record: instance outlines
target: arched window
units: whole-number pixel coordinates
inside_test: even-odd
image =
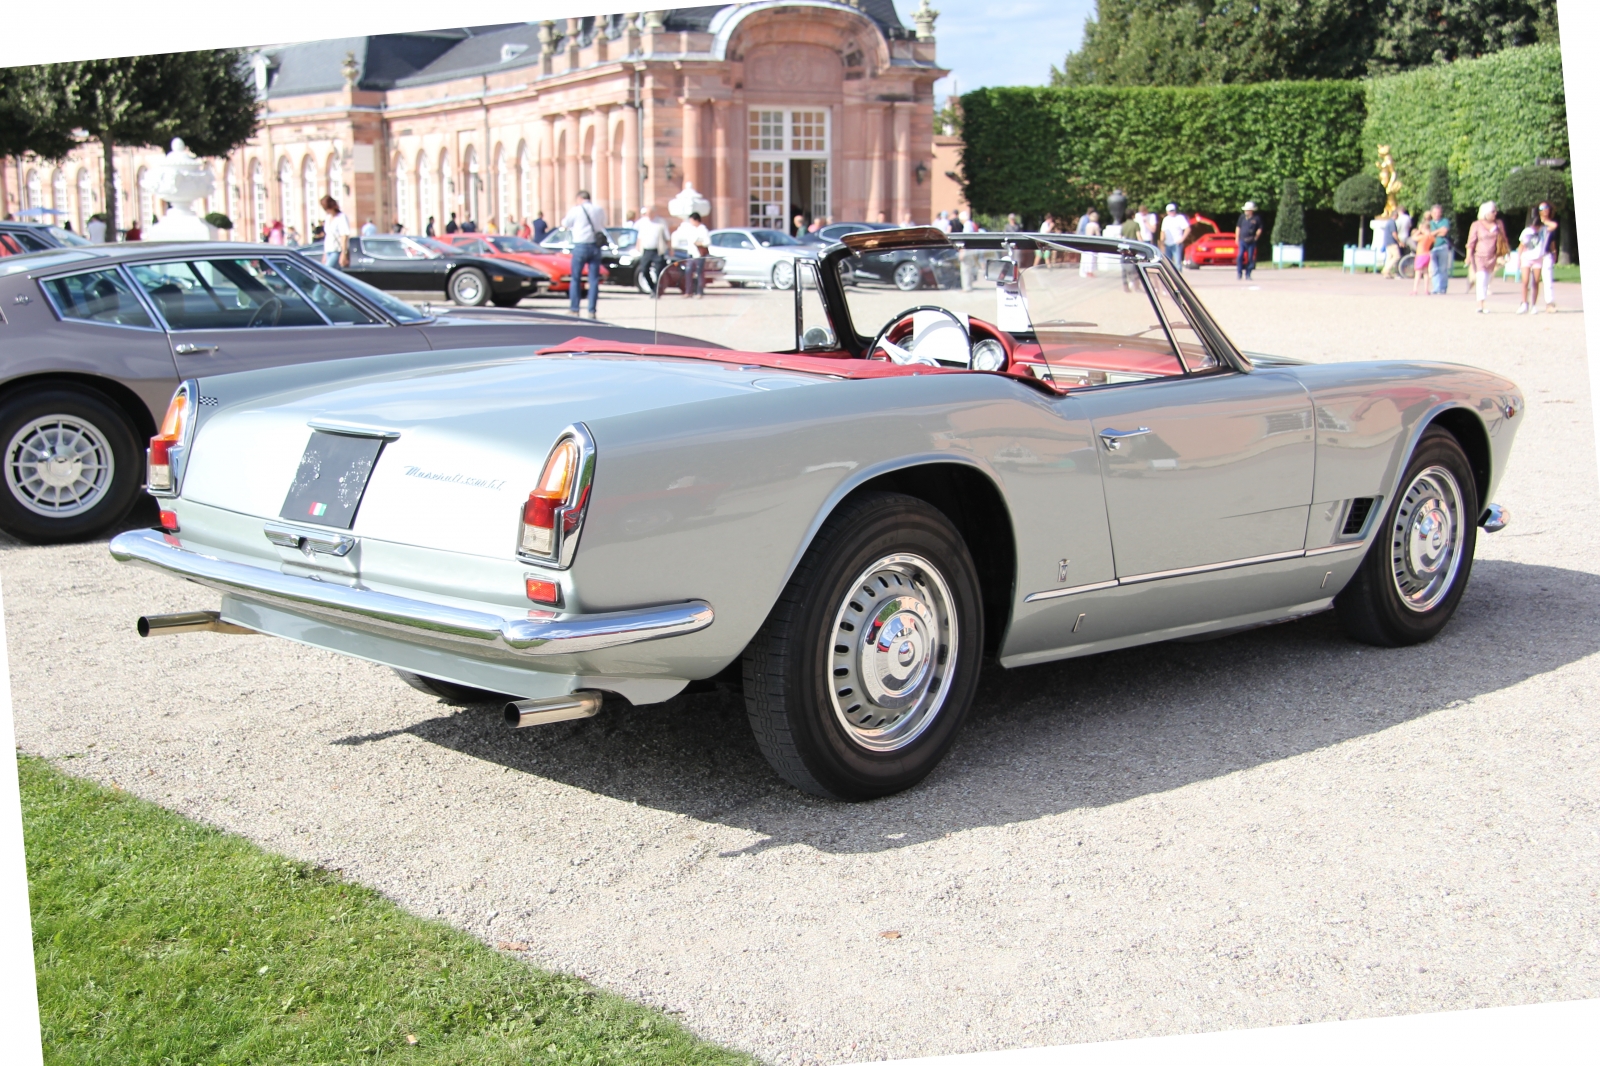
[[[240,190],[238,186],[236,169],[231,159],[224,161],[223,176],[223,189],[224,201],[223,212],[235,224],[235,228],[242,229],[239,213],[240,205]]]
[[[481,190],[482,182],[480,178],[478,157],[474,146],[469,145],[465,154],[465,199],[466,219],[477,221],[481,215]]]
[[[416,232],[420,234],[425,233],[428,220],[433,217],[438,223],[436,195],[437,188],[427,151],[420,151],[417,156],[416,169],[418,192],[417,219]]]
[[[340,202],[341,210],[345,209],[344,201],[346,197],[342,177],[342,158],[336,149],[329,157],[326,165],[327,195]]]
[[[518,161],[520,196],[517,213],[519,220],[528,218],[534,214],[536,168],[528,149],[526,141],[519,146]]]
[[[506,162],[505,153],[503,145],[497,145],[494,152],[494,162],[495,200],[492,213],[499,227],[506,227],[514,210],[512,202],[511,177]]]
[[[269,199],[267,186],[262,165],[259,158],[251,161],[250,169],[251,203],[254,216],[252,220],[252,235],[261,238],[265,236],[265,230],[269,222]]]
[[[58,166],[54,171],[52,185],[52,206],[58,213],[54,218],[55,223],[59,225],[72,222],[72,213],[69,201],[67,179],[65,169]],[[77,225],[73,222],[73,228],[78,229]]]
[[[405,166],[404,156],[396,152],[392,162],[391,171],[394,180],[393,221],[415,233],[410,177]]]
[[[88,220],[94,212],[92,208],[93,202],[93,190],[91,177],[87,169],[80,168],[77,175],[77,220],[79,232],[85,232]]]
[[[26,173],[24,195],[25,201],[24,208],[44,208],[41,177],[37,169],[29,169]]]
[[[303,241],[310,243],[312,227],[323,220],[324,213],[319,203],[321,196],[318,188],[319,184],[317,168],[312,158],[308,155],[302,159],[301,170],[302,202],[304,210],[302,236]]]
[[[279,219],[286,229],[295,225],[294,200],[295,177],[291,162],[286,157],[281,159],[278,168],[279,202]]]

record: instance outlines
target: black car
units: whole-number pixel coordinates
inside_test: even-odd
[[[602,278],[603,282],[636,288],[645,295],[653,292],[653,279],[642,278],[637,269],[640,256],[637,246],[637,231],[627,227],[608,227],[606,231],[611,243],[601,253]],[[558,228],[550,232],[540,244],[542,251],[570,254],[573,246],[569,230]]]
[[[645,345],[657,339],[654,330],[627,329],[524,309],[450,308],[424,312],[343,272],[328,270],[285,246],[222,242],[136,242],[61,248],[0,258],[0,529],[33,543],[58,542],[95,536],[127,515],[145,475],[144,449],[180,380],[283,365],[383,354],[513,346],[528,353],[583,335]]]
[[[92,244],[87,239],[67,229],[54,225],[7,221],[0,221],[0,256],[20,254],[66,247],[86,246]]]
[[[388,291],[435,292],[444,295],[458,305],[470,307],[491,303],[498,307],[512,308],[525,297],[541,294],[551,286],[551,275],[534,267],[506,259],[463,254],[443,243],[404,235],[349,237],[349,265],[339,269],[377,288]],[[321,244],[298,249],[302,254],[321,259]]]

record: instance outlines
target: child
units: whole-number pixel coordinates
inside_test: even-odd
[[[1522,232],[1519,239],[1518,260],[1522,283],[1522,301],[1516,313],[1539,313],[1538,302],[1548,231],[1538,218],[1534,218]]]
[[[1435,232],[1424,226],[1415,230],[1416,243],[1414,277],[1412,295],[1418,295],[1418,285],[1428,283],[1424,291],[1431,291],[1432,257],[1431,253],[1435,240]]]

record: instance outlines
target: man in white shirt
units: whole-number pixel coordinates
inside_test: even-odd
[[[588,298],[587,318],[596,319],[601,265],[601,250],[610,241],[605,231],[606,221],[604,209],[591,203],[587,190],[580,190],[573,206],[562,220],[561,227],[568,230],[574,243],[571,254],[571,274],[569,283],[570,313],[575,316],[579,314],[580,287],[584,282],[584,269],[589,268],[587,284]]]
[[[692,212],[673,233],[672,239],[673,251],[694,260],[689,266],[685,282],[685,296],[703,297],[704,285],[704,257],[709,254],[710,231],[703,224],[701,215],[697,212]]]
[[[1166,212],[1160,226],[1164,254],[1176,269],[1182,271],[1183,244],[1190,232],[1189,220],[1178,211],[1176,204],[1170,202],[1166,207]]]
[[[636,246],[640,256],[636,268],[636,276],[648,278],[652,290],[663,266],[665,257],[670,250],[666,224],[656,217],[656,205],[650,205],[634,225],[637,233]]]

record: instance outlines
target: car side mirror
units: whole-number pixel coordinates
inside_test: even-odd
[[[836,344],[836,338],[830,329],[824,327],[816,326],[806,330],[802,339],[802,350],[828,350],[834,348]]]
[[[990,259],[985,261],[985,276],[987,280],[1005,284],[1010,284],[1016,282],[1016,263],[1009,259]]]

